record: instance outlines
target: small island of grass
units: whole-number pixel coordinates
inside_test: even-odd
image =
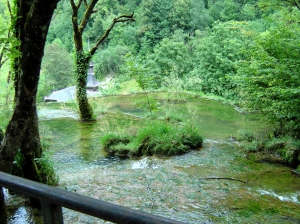
[[[171,123],[160,121],[149,121],[148,125],[145,126],[141,129],[134,135],[106,134],[101,138],[101,142],[105,151],[106,151],[111,155],[125,157],[133,157],[157,155],[160,156],[167,156],[178,155],[186,153],[194,149],[198,149],[202,146],[203,140],[198,131],[198,130],[190,125],[178,123]]]

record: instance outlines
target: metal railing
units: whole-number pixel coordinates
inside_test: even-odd
[[[63,224],[62,206],[63,207],[82,213],[115,223],[130,224],[140,223],[147,224],[159,223],[162,224],[179,224],[184,222],[182,222],[142,212],[100,200],[78,194],[64,190],[39,183],[30,180],[15,176],[0,171],[0,186],[40,200],[41,203],[43,219],[45,224]]]

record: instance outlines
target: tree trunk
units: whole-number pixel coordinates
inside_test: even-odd
[[[133,17],[134,13],[130,15],[122,15],[118,17],[113,20],[110,26],[103,35],[97,42],[93,48],[86,54],[84,53],[83,46],[83,40],[82,36],[88,22],[92,14],[98,10],[94,11],[94,7],[95,7],[99,0],[91,0],[88,5],[86,1],[84,1],[85,13],[80,21],[78,14],[79,10],[82,5],[83,1],[78,1],[76,5],[75,0],[69,0],[72,8],[72,22],[74,34],[74,41],[76,53],[76,91],[77,101],[79,109],[80,119],[83,121],[89,121],[93,120],[93,112],[92,108],[89,104],[86,91],[87,77],[87,71],[91,58],[95,53],[101,43],[104,41],[111,31],[116,23],[130,21],[134,21]]]
[[[93,110],[88,101],[86,89],[87,89],[87,72],[89,64],[89,59],[88,61],[83,52],[84,51],[76,51],[76,75],[75,73],[76,79],[76,97],[79,109],[80,119],[83,121],[89,121],[93,120]]]
[[[48,30],[54,10],[59,0],[37,0],[33,1],[29,0],[16,0],[16,21],[14,25],[15,31],[14,35],[21,41],[21,45],[19,46],[19,50],[22,56],[14,60],[14,73],[16,87],[15,88],[15,108],[11,119],[6,129],[5,135],[0,150],[0,170],[6,172],[11,172],[14,159],[19,148],[24,157],[24,163],[22,167],[24,177],[36,181],[41,181],[34,159],[41,157],[42,151],[38,126],[38,118],[36,108],[36,97],[42,59],[44,51],[44,47]],[[4,202],[0,198],[0,209]]]

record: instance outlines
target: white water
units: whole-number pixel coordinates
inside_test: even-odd
[[[271,190],[269,191],[261,189],[259,189],[258,192],[263,195],[267,195],[277,198],[281,201],[287,202],[291,202],[295,203],[300,204],[299,197],[300,199],[300,192],[289,194],[282,195],[278,194]]]

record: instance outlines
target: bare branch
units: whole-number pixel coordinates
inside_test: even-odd
[[[83,0],[79,0],[77,6],[74,1],[75,0],[70,0],[70,2],[72,9],[72,22],[73,28],[75,35],[78,35],[79,31],[80,33],[78,26],[78,12],[79,8],[81,5]]]
[[[249,180],[245,181],[233,178],[228,178],[216,177],[212,177],[210,178],[199,178],[199,180],[227,180],[238,181],[243,183],[247,183],[248,181]]]
[[[86,26],[89,20],[91,15],[94,11],[94,8],[96,4],[99,0],[92,0],[90,3],[90,5],[88,5],[85,12],[82,20],[79,26],[79,32],[81,32],[82,33]]]
[[[13,16],[10,3],[9,0],[7,0],[7,8],[8,8],[11,20],[12,20]]]
[[[76,5],[74,1],[75,0],[70,0],[70,3],[72,7],[73,12],[75,9],[77,11],[81,5],[83,0],[79,0],[78,4]]]
[[[110,26],[103,35],[104,36],[100,37],[94,47],[90,50],[90,53],[91,57],[95,53],[99,46],[107,37],[113,28],[116,23],[121,23],[129,21],[135,21],[134,17],[134,13],[130,14],[132,15],[123,15],[119,16],[113,20]]]
[[[70,0],[70,3],[73,10],[75,10],[73,9],[77,7],[76,6],[74,0]]]
[[[87,9],[88,7],[88,5],[86,0],[84,0],[84,4]]]
[[[77,9],[79,9],[83,1],[84,0],[79,0],[77,6],[76,5]],[[74,0],[72,0],[72,1],[73,1]]]

